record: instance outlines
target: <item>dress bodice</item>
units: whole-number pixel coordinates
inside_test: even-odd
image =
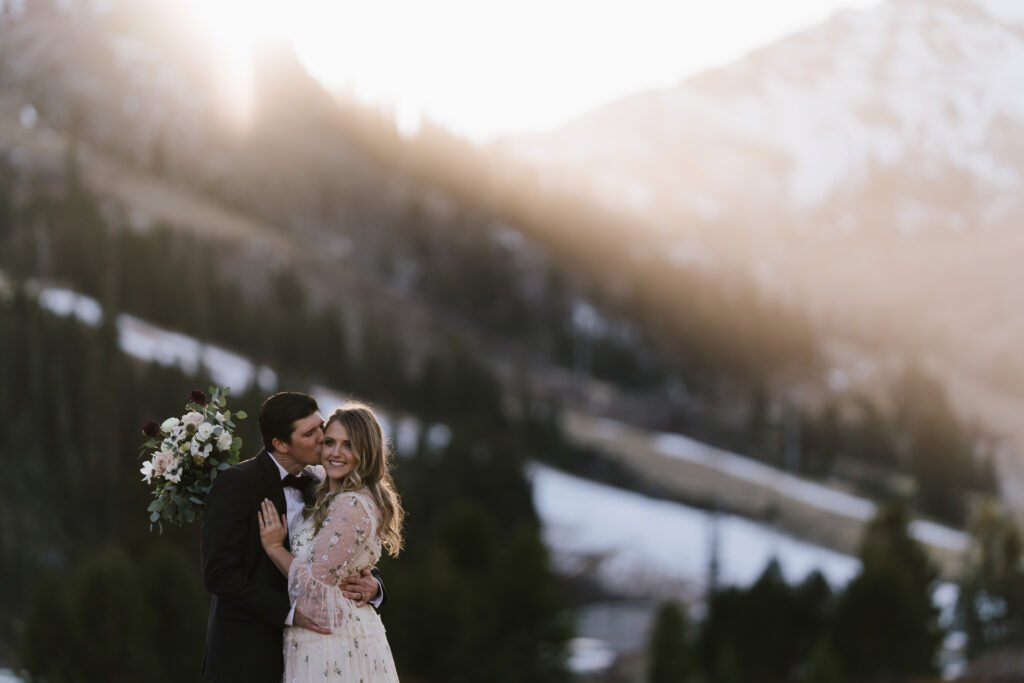
[[[327,514],[319,530],[315,531],[312,516],[302,521],[291,545],[296,562],[302,562],[310,568],[314,577],[326,583],[336,584],[346,576],[374,566],[380,558],[381,542],[377,534],[379,519],[376,506],[368,491],[364,488],[339,494],[330,501]]]

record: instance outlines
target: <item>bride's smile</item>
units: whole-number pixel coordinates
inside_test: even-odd
[[[324,438],[322,454],[322,462],[328,478],[333,482],[341,482],[354,470],[357,460],[357,455],[353,452],[351,442],[344,426],[336,422],[332,422],[327,428]]]

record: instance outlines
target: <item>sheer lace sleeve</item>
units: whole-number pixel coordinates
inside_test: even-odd
[[[323,525],[313,538],[309,549],[293,561],[289,573],[289,594],[296,608],[320,623],[333,627],[340,623],[347,602],[337,587],[343,578],[373,566],[379,557],[380,543],[376,536],[377,520],[373,504],[366,493],[348,492],[338,495],[331,503]]]

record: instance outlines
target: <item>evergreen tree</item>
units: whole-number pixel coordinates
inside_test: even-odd
[[[389,634],[401,674],[415,679],[513,682],[522,681],[565,681],[564,648],[568,633],[559,616],[562,610],[560,594],[548,567],[547,554],[535,530],[522,527],[503,540],[492,516],[477,503],[456,503],[438,517],[432,535],[418,540],[419,546],[400,562],[384,566],[393,600],[389,605]]]
[[[68,651],[70,615],[64,588],[52,575],[45,575],[38,580],[29,601],[18,653],[19,667],[30,673],[32,680],[48,681],[54,683],[76,680],[75,665],[72,653]]]
[[[312,329],[316,332],[310,335],[304,346],[316,361],[316,371],[327,386],[341,388],[352,386],[352,374],[346,330],[340,313],[330,308],[325,308],[316,315]]]
[[[994,501],[988,500],[978,506],[971,522],[971,547],[966,556],[957,607],[958,619],[967,636],[967,656],[971,659],[991,649],[1024,647],[1024,546],[1020,532],[1011,514]]]
[[[141,592],[139,598],[148,612],[149,648],[168,653],[163,656],[147,655],[153,658],[147,680],[155,682],[174,683],[198,679],[200,665],[194,655],[203,652],[205,645],[208,597],[200,579],[200,574],[193,559],[175,544],[157,541],[153,544],[141,562],[139,569]],[[188,653],[193,656],[174,656],[174,653]]]
[[[992,482],[985,481],[985,468],[977,463],[972,448],[972,439],[961,424],[940,383],[915,365],[911,365],[904,374],[897,388],[897,417],[909,447],[909,461],[919,483],[918,504],[922,509],[954,525],[964,526],[966,515],[965,489],[978,491],[991,490]]]
[[[712,594],[699,642],[699,653],[702,670],[712,680],[727,679],[737,675],[743,680],[758,680],[767,683],[788,681],[807,659],[820,633],[828,625],[831,612],[831,592],[820,574],[813,574],[797,587],[791,587],[786,583],[777,562],[773,561],[766,568],[759,579],[748,589],[730,588]],[[742,657],[732,662],[728,653],[742,653]]]
[[[884,682],[902,680],[909,677],[934,675],[936,668],[936,655],[943,636],[938,623],[938,610],[932,603],[931,596],[938,574],[921,545],[909,536],[907,513],[902,507],[890,506],[881,509],[866,529],[861,548],[862,571],[849,585],[839,599],[834,628],[834,642],[844,671],[856,680]]]
[[[799,679],[800,683],[842,683],[842,675],[838,657],[827,638],[822,638],[815,647],[803,672]]]
[[[148,641],[152,615],[144,601],[138,598],[142,594],[135,562],[123,551],[111,546],[88,557],[74,572],[69,583],[69,638],[62,646],[71,649],[71,659],[76,679],[131,683],[148,677],[149,669],[154,663],[149,658],[159,645]]]
[[[714,672],[710,679],[715,683],[744,683],[749,680],[743,672],[746,668],[741,664],[739,649],[733,645],[731,641],[725,640],[715,651],[715,659]]]
[[[690,675],[687,636],[687,624],[684,609],[676,602],[667,602],[662,604],[657,613],[648,649],[649,655],[649,666],[647,680],[651,683],[684,683]]]
[[[7,166],[0,163],[0,246],[4,245],[13,232],[14,209],[13,196],[13,174]],[[0,256],[0,266],[6,264],[1,254]],[[0,249],[0,254],[5,250]]]
[[[148,643],[145,603],[141,600],[135,567],[129,556],[114,547],[95,552],[74,570],[67,585],[51,580],[41,581],[34,592],[21,648],[23,666],[35,680],[60,681],[133,681],[148,678],[147,668],[154,644]]]

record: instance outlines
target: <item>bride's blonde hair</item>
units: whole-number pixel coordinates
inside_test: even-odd
[[[340,493],[354,491],[365,486],[373,498],[381,514],[381,521],[378,532],[383,546],[392,557],[397,557],[403,545],[402,529],[404,518],[404,511],[390,471],[392,466],[393,452],[373,411],[369,406],[359,402],[349,401],[333,412],[324,425],[325,431],[333,423],[337,422],[345,428],[356,459],[355,466],[334,492],[330,492],[330,483],[327,477],[316,487],[314,501],[304,509],[304,518],[312,515],[314,523],[314,533],[319,531],[325,520],[330,502]]]

